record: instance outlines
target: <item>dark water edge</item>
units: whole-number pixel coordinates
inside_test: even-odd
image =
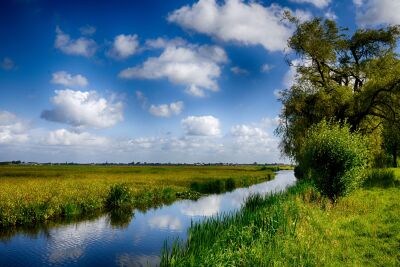
[[[93,213],[82,217],[59,220],[36,225],[0,230],[0,266],[155,266],[159,264],[161,250],[165,240],[173,240],[177,238],[186,239],[186,232],[192,221],[199,221],[210,216],[239,209],[248,196],[256,193],[265,194],[283,190],[296,182],[292,171],[280,171],[273,180],[265,182],[245,188],[240,188],[224,194],[205,196],[196,201],[190,200],[182,200],[145,211],[128,209],[124,210],[119,209],[106,214]]]

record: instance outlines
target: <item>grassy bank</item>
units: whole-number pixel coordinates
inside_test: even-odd
[[[147,167],[137,166],[133,167],[109,166],[0,166],[0,226],[21,225],[39,222],[60,217],[73,217],[107,209],[107,199],[116,199],[117,204],[120,198],[131,207],[145,208],[171,202],[178,198],[197,198],[200,193],[221,192],[271,179],[274,174],[272,169],[248,166],[167,166]],[[129,195],[117,190],[112,193],[111,188],[116,184],[128,189]]]
[[[162,266],[400,266],[400,169],[396,169],[397,178],[387,175],[382,179],[382,175],[376,173],[372,175],[364,187],[341,199],[333,205],[328,199],[321,197],[310,182],[301,182],[284,193],[273,196],[250,198],[242,210],[237,213],[209,219],[202,223],[193,225],[190,229],[187,243],[175,243],[172,247],[172,253],[163,253]]]

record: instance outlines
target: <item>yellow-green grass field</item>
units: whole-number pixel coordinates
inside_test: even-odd
[[[379,170],[370,176],[363,187],[333,203],[329,199],[322,197],[310,181],[301,181],[284,193],[273,196],[262,197],[258,196],[249,199],[244,207],[237,213],[209,219],[202,223],[193,225],[189,230],[189,239],[185,242],[175,243],[171,253],[166,253],[170,248],[164,251],[161,266],[352,266],[400,266],[400,169],[392,169],[397,176],[390,175],[384,170]]]
[[[220,192],[232,189],[236,187],[246,186],[273,178],[276,169],[256,166],[134,166],[17,166],[0,166],[0,226],[17,225],[39,222],[62,216],[75,216],[106,209],[106,198],[110,193],[110,188],[116,184],[124,184],[128,188],[133,199],[132,203],[134,207],[142,208],[170,202],[177,198],[190,198],[198,196],[199,192],[204,193]]]

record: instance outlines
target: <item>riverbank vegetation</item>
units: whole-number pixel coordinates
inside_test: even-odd
[[[249,198],[245,206],[238,213],[221,215],[190,227],[187,242],[174,242],[171,248],[165,247],[162,265],[167,266],[400,266],[400,204],[399,169],[383,169],[397,166],[400,144],[400,59],[397,53],[400,27],[395,25],[383,28],[358,29],[351,35],[345,27],[338,27],[333,20],[316,18],[303,22],[287,12],[285,16],[296,28],[288,43],[293,53],[286,58],[295,76],[290,87],[281,92],[280,100],[283,105],[276,134],[281,138],[281,152],[296,163],[295,173],[299,179],[298,184],[284,193],[271,196],[254,196]]]
[[[0,166],[0,226],[21,225],[35,223],[59,217],[75,217],[94,212],[104,211],[120,207],[144,209],[171,202],[178,198],[197,198],[202,194],[220,192],[261,182],[273,178],[275,167],[245,166],[168,166],[146,167],[137,166],[133,167],[105,166]]]
[[[320,193],[334,201],[339,197],[346,195],[361,185],[366,177],[366,172],[370,156],[367,139],[357,132],[352,133],[348,124],[342,124],[332,121],[328,122],[324,120],[311,127],[307,132],[305,142],[301,151],[298,155],[298,164],[296,173],[298,179],[308,179],[313,181]]]
[[[396,169],[396,177],[393,170],[379,170],[369,174],[363,186],[350,194],[340,198],[334,203],[327,197],[322,196],[310,180],[303,180],[286,192],[275,195],[251,197],[239,212],[211,218],[199,224],[195,224],[189,229],[188,240],[168,245],[163,254],[162,266],[400,266],[400,169]]]

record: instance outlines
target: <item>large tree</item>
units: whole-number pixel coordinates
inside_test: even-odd
[[[289,88],[283,91],[281,99],[283,106],[281,114],[281,123],[276,131],[282,138],[281,145],[282,152],[295,160],[300,152],[304,141],[306,130],[323,119],[332,119],[349,123],[353,131],[357,130],[364,134],[368,134],[379,146],[383,122],[395,123],[400,122],[400,60],[395,51],[400,34],[400,29],[397,25],[379,29],[358,29],[352,35],[348,34],[348,29],[338,27],[334,21],[317,18],[300,24],[294,17],[288,17],[297,27],[288,44],[296,55],[296,60],[287,60],[297,72],[294,84]]]

